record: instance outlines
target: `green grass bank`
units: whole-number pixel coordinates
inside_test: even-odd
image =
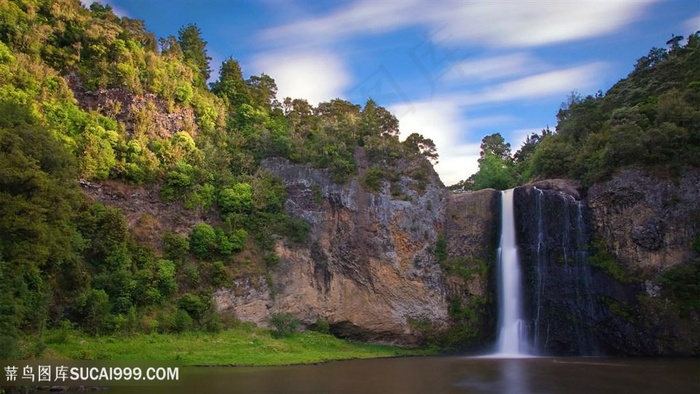
[[[434,354],[434,351],[422,349],[408,349],[392,346],[355,343],[340,339],[327,334],[311,331],[301,332],[282,338],[277,338],[270,331],[248,326],[243,326],[225,330],[217,333],[199,332],[189,332],[178,334],[137,334],[126,336],[113,335],[101,336],[89,336],[74,330],[47,330],[41,337],[25,338],[22,345],[25,358],[47,359],[100,360],[148,360],[177,361],[189,366],[204,365],[266,366],[316,363],[338,360],[427,355]]]

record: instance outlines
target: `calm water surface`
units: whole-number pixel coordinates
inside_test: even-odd
[[[700,393],[700,359],[635,359],[579,358],[488,359],[447,357],[344,361],[310,366],[181,368],[179,384],[173,385],[160,385],[152,387],[113,387],[109,393],[134,393],[144,391],[156,393],[407,393],[656,393]]]

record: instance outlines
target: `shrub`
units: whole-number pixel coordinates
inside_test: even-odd
[[[163,249],[164,257],[175,262],[180,262],[184,260],[190,248],[189,240],[185,236],[170,232],[166,232],[163,237]]]
[[[316,321],[314,325],[314,331],[316,331],[320,333],[329,334],[331,333],[330,328],[330,324],[326,319],[319,317]]]
[[[206,304],[198,295],[190,293],[185,293],[180,299],[178,303],[179,309],[185,311],[191,317],[195,320],[199,320],[203,315],[208,306]]]
[[[363,184],[368,190],[376,193],[380,191],[383,177],[384,177],[383,171],[377,167],[371,167],[366,173],[363,179]]]
[[[205,223],[199,223],[190,231],[190,249],[198,258],[205,258],[209,256],[211,251],[215,249],[217,245],[217,238],[216,233],[212,226]]]
[[[182,332],[187,331],[192,329],[193,325],[193,320],[187,312],[181,309],[177,311],[173,320],[173,324],[172,329],[176,332]]]
[[[297,332],[299,327],[299,321],[295,318],[293,314],[289,313],[275,313],[270,316],[269,322],[273,329],[273,335],[278,338],[288,337]]]

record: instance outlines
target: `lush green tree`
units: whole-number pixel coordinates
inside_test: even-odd
[[[426,138],[421,135],[422,134],[414,133],[409,135],[403,143],[409,150],[411,152],[419,154],[434,163],[437,163],[439,156],[437,152],[437,149],[432,139]]]
[[[206,48],[207,42],[202,39],[201,30],[196,24],[189,24],[178,30],[178,42],[183,54],[184,60],[196,71],[197,75],[195,82],[198,87],[205,88],[211,73],[210,62],[212,58],[208,56]]]
[[[205,223],[199,223],[193,227],[190,233],[190,237],[189,242],[191,251],[198,257],[203,258],[203,259],[209,257],[212,252],[217,248],[217,238],[216,233],[213,227]]]
[[[483,138],[480,147],[480,158],[482,159],[489,155],[495,156],[497,158],[504,160],[509,160],[511,157],[511,146],[509,142],[508,144],[500,133],[494,133]]]
[[[237,183],[232,186],[222,189],[219,196],[219,205],[223,214],[236,213],[243,213],[247,212],[251,209],[253,194],[253,189],[251,185],[247,183]]]
[[[165,257],[172,261],[183,263],[190,248],[189,241],[187,237],[171,232],[166,232],[163,236],[162,244],[162,249]]]
[[[230,105],[234,108],[238,108],[244,104],[249,104],[251,101],[248,85],[245,81],[238,61],[232,58],[228,58],[222,64],[219,71],[219,79],[215,82],[211,84],[211,91],[217,95],[228,99]],[[256,91],[259,99],[263,93],[264,83],[269,83],[269,80],[264,81],[260,80],[261,84],[258,85]]]
[[[259,76],[252,76],[246,80],[246,83],[250,97],[251,103],[255,106],[271,110],[280,106],[280,104],[277,100],[276,96],[278,88],[274,79],[265,73],[264,73]]]

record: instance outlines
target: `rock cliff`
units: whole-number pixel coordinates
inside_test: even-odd
[[[521,259],[525,274],[525,306],[530,339],[537,354],[562,354],[687,355],[700,353],[700,318],[697,303],[698,253],[693,247],[700,232],[700,173],[691,169],[673,178],[647,172],[638,168],[629,168],[619,172],[607,181],[596,184],[586,190],[572,182],[563,180],[544,181],[516,189],[516,218]]]
[[[599,266],[596,283],[603,312],[596,324],[600,340],[610,352],[637,355],[700,355],[700,292],[698,288],[700,275],[700,172],[689,168],[672,176],[668,174],[653,174],[638,168],[627,168],[608,181],[597,184],[590,188],[588,195],[596,247],[599,257],[592,262]]]
[[[471,301],[489,298],[489,279],[480,271],[466,277],[447,271],[436,256],[435,246],[444,241],[448,256],[473,256],[473,260],[481,259],[488,265],[493,252],[490,248],[497,234],[496,220],[497,192],[489,191],[453,196],[444,187],[431,168],[425,187],[415,187],[418,181],[409,177],[399,179],[400,199],[391,195],[389,182],[385,181],[378,193],[370,193],[355,179],[344,185],[335,184],[326,170],[313,169],[280,159],[271,159],[262,163],[262,167],[283,179],[287,190],[286,209],[293,216],[310,223],[309,240],[304,246],[279,240],[275,249],[281,260],[272,274],[271,288],[260,278],[234,285],[234,289],[219,291],[215,297],[221,309],[231,311],[241,320],[264,324],[271,313],[290,312],[310,327],[320,319],[328,322],[333,333],[342,337],[386,343],[415,344],[426,339],[426,335],[437,335],[464,322],[452,314],[454,305],[479,311],[482,305]],[[491,333],[492,327],[482,321],[471,321],[469,339],[483,338]],[[404,166],[422,165],[415,163],[400,163]]]

